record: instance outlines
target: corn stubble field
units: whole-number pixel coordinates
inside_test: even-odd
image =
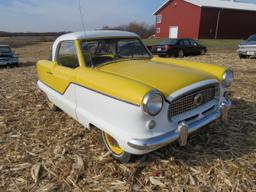
[[[117,162],[111,158],[104,148],[97,130],[88,130],[62,112],[54,112],[49,110],[46,103],[46,97],[36,87],[37,77],[34,62],[39,59],[47,59],[50,51],[51,42],[30,43],[27,38],[28,43],[21,46],[16,46],[15,50],[23,63],[22,67],[12,69],[0,68],[0,179],[0,191],[36,191],[40,192],[51,191],[256,191],[256,59],[240,60],[234,51],[213,50],[204,56],[188,57],[186,59],[211,63],[228,67],[234,70],[236,78],[234,85],[230,90],[233,103],[233,107],[230,113],[230,120],[227,125],[216,123],[192,135],[186,147],[180,147],[174,143],[148,155],[137,157],[132,163],[124,165]]]

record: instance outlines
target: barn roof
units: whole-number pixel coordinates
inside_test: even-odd
[[[232,1],[222,0],[187,0],[183,0],[194,5],[201,7],[221,8],[228,9],[242,10],[249,11],[256,11],[256,4],[250,3],[245,3]],[[167,0],[163,5],[154,12],[154,15],[158,14],[158,12],[162,10],[165,6],[166,7],[171,0]]]

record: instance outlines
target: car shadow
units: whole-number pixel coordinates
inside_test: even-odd
[[[22,62],[17,65],[19,66],[13,66],[5,65],[1,66],[0,64],[0,69],[5,69],[18,68],[27,67],[34,66],[37,64],[34,62]]]
[[[204,164],[208,164],[219,159],[223,160],[227,160],[237,158],[247,154],[256,149],[256,120],[256,103],[254,102],[246,101],[242,99],[236,99],[231,102],[233,102],[233,106],[229,114],[229,121],[226,125],[222,122],[218,122],[208,126],[191,135],[189,139],[188,145],[185,147],[180,147],[177,142],[169,145],[158,150],[145,156],[144,157],[144,161],[149,162],[161,160],[168,160],[173,159],[176,161],[189,166],[195,166]]]
[[[35,66],[36,64],[36,62],[22,62],[24,63],[20,63],[19,67],[26,67]]]

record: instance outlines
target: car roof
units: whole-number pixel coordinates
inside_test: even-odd
[[[1,45],[0,43],[0,47],[9,47],[9,45]]]
[[[77,32],[65,34],[59,37],[57,40],[60,39],[63,41],[64,40],[70,40],[87,39],[101,38],[112,37],[138,37],[138,35],[134,33],[124,31],[112,30],[96,30],[92,31],[87,31]]]

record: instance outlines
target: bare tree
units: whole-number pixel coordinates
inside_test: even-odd
[[[100,29],[105,30],[119,30],[133,32],[137,34],[142,38],[147,38],[155,34],[155,27],[153,25],[149,25],[143,22],[143,23],[132,22],[126,25],[122,25],[114,27],[105,26]]]

